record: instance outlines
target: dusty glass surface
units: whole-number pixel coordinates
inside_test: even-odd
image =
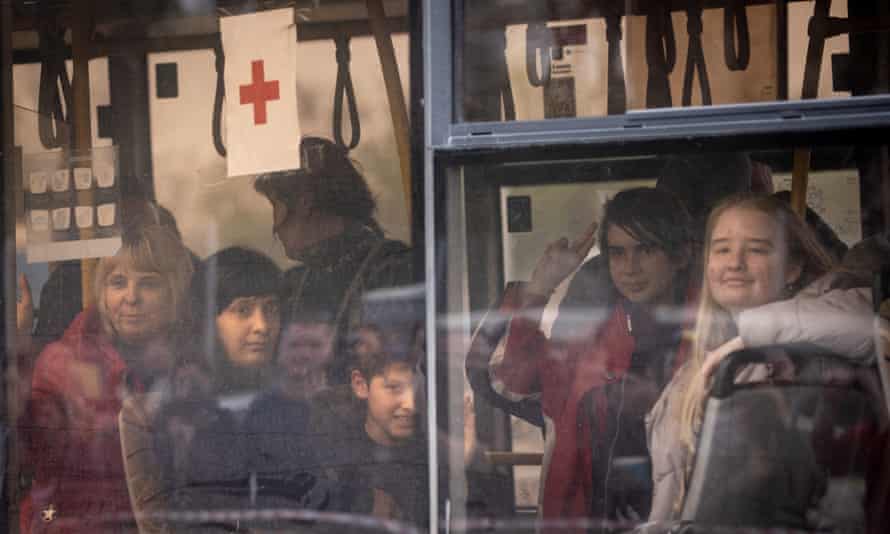
[[[427,529],[429,485],[424,382],[422,261],[412,248],[411,205],[406,125],[392,116],[406,111],[409,80],[407,2],[358,3],[286,2],[247,6],[230,2],[175,2],[142,6],[95,3],[92,16],[71,2],[44,8],[18,3],[13,7],[14,101],[0,113],[13,127],[15,152],[4,214],[16,223],[13,276],[18,276],[16,326],[6,364],[3,432],[6,442],[3,532],[413,532]]]
[[[547,161],[482,162],[449,168],[446,175],[448,257],[440,337],[446,340],[439,357],[450,362],[439,382],[437,404],[447,406],[449,431],[465,438],[450,441],[448,488],[453,527],[470,530],[576,532],[601,528],[608,532],[667,532],[683,523],[693,531],[777,528],[859,530],[881,524],[881,506],[872,493],[884,476],[871,469],[884,460],[871,446],[884,442],[886,400],[874,334],[887,325],[873,322],[872,277],[887,266],[888,237],[869,224],[880,209],[867,191],[878,175],[866,163],[882,156],[876,147],[812,147],[805,223],[790,207],[794,149],[743,152],[705,152],[558,160],[556,150]],[[689,420],[682,409],[687,401],[697,408]],[[471,397],[474,411],[456,412]]]
[[[459,121],[504,121],[575,117],[601,117],[654,108],[721,105],[819,98],[830,99],[887,92],[887,79],[880,66],[887,51],[886,25],[887,9],[881,2],[829,2],[701,1],[527,2],[497,0],[485,2],[464,2],[462,16],[463,39],[456,47],[457,82],[455,86],[455,110]]]

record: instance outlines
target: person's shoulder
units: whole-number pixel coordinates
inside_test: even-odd
[[[399,254],[406,254],[411,252],[412,248],[402,241],[384,237],[380,246],[381,255],[385,256]]]
[[[381,241],[370,250],[370,259],[373,265],[377,266],[396,263],[410,263],[413,258],[413,249],[402,241],[388,238],[381,238]]]
[[[99,337],[99,319],[94,309],[88,309],[78,314],[67,328],[61,338],[50,343],[44,347],[37,359],[34,369],[48,365],[57,365],[61,362],[69,362],[82,356],[90,356],[91,349],[99,349],[93,346]]]
[[[368,264],[369,272],[368,277],[371,286],[378,285],[383,286],[407,284],[412,281],[414,258],[413,249],[401,241],[384,238],[379,244],[371,250],[370,255],[366,260]]]
[[[351,431],[352,428],[361,423],[361,418],[358,414],[362,412],[358,402],[353,396],[351,388],[347,383],[326,388],[312,397],[309,402],[309,406],[313,422],[339,432],[345,433]]]
[[[57,340],[44,347],[35,362],[33,373],[36,380],[48,373],[58,372],[72,364],[76,356],[76,349],[64,340]]]
[[[295,416],[306,417],[311,407],[310,403],[306,400],[289,398],[276,391],[267,391],[257,396],[250,404],[246,412],[248,420],[255,417],[260,417],[267,420],[273,420],[282,418],[293,420]]]
[[[298,280],[307,269],[306,265],[300,265],[296,265],[285,270],[282,277],[286,285],[289,281]]]

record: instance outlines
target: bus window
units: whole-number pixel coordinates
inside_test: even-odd
[[[846,2],[793,2],[785,6],[742,2],[615,5],[592,6],[583,2],[568,2],[557,7],[541,2],[527,6],[508,1],[468,4],[463,13],[464,38],[456,50],[456,62],[463,70],[455,104],[461,122],[530,120],[620,115],[629,111],[668,107],[704,106],[818,98],[826,99],[887,92],[871,79],[848,70],[855,58],[874,65],[875,34],[861,33],[855,26],[878,14],[878,6],[856,5],[848,10]],[[831,20],[857,21],[838,34]],[[819,60],[808,60],[808,53]]]
[[[815,146],[809,180],[805,223],[790,208],[793,149],[658,154],[626,158],[557,158],[552,150],[545,161],[478,162],[451,169],[448,222],[448,282],[442,294],[449,319],[441,359],[449,362],[438,388],[438,403],[454,406],[456,396],[474,394],[475,426],[469,429],[452,413],[444,426],[452,433],[473,431],[477,450],[455,466],[457,440],[451,440],[450,511],[473,526],[509,512],[508,528],[574,531],[604,525],[617,530],[652,519],[665,528],[679,520],[720,521],[709,516],[727,502],[727,524],[864,524],[868,512],[861,489],[875,482],[862,468],[840,469],[825,466],[827,447],[858,465],[868,459],[867,446],[819,445],[818,429],[796,421],[835,424],[842,435],[859,427],[870,440],[878,440],[884,403],[875,368],[870,281],[886,260],[878,260],[887,237],[864,240],[863,224],[873,203],[861,195],[861,183],[875,178],[859,172],[876,153],[867,147]],[[708,469],[688,496],[670,482],[682,444],[679,435],[682,393],[699,370],[694,335],[712,313],[724,313],[730,329],[721,335],[728,355],[737,349],[791,351],[766,367],[786,381],[811,380],[810,389],[784,388],[756,378],[726,414],[712,402],[716,426],[705,435],[692,434],[714,464],[684,463],[682,469]],[[799,514],[786,520],[767,510],[754,515],[752,503],[775,491],[782,469],[788,469],[802,486],[785,489],[781,501]],[[730,453],[720,453],[727,426],[737,419],[751,444],[732,448],[734,454],[752,454],[750,478],[735,473]],[[784,240],[808,239],[797,268],[768,267],[757,258],[790,254]],[[847,417],[818,411],[835,398],[853,410]],[[780,412],[775,420],[756,415],[772,401]],[[785,273],[781,285],[767,290],[771,273]],[[836,370],[813,376],[813,361]],[[831,393],[828,384],[842,375],[842,391]],[[813,462],[792,464],[790,457],[807,453]],[[793,231],[782,226],[788,218],[798,221]],[[454,472],[465,469],[466,487]],[[862,342],[857,348],[841,340]],[[861,396],[859,386],[874,393]]]
[[[2,531],[128,532],[234,530],[311,531],[342,527],[355,532],[414,531],[429,524],[429,467],[423,396],[422,262],[414,249],[408,124],[392,116],[407,113],[409,80],[407,3],[328,4],[240,6],[202,2],[173,2],[148,6],[3,6],[2,49],[14,42],[14,102],[4,100],[0,114],[15,136],[1,140],[8,207],[17,224],[16,247],[9,246],[7,281],[18,280],[16,313],[7,313],[10,357],[4,359],[4,407],[0,433],[8,444],[2,498],[10,505],[0,521]]]

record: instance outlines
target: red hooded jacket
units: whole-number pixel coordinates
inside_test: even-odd
[[[130,509],[119,435],[118,416],[126,386],[127,365],[102,329],[97,309],[92,308],[78,314],[60,340],[47,346],[36,361],[32,381],[32,391],[19,426],[25,443],[26,463],[33,471],[33,481],[29,493],[22,502],[20,520],[22,532],[90,533],[121,530],[111,526],[103,527],[99,522],[117,514],[128,514]]]
[[[594,514],[591,508],[593,492],[592,421],[581,413],[583,398],[592,390],[620,380],[628,370],[635,348],[635,341],[629,330],[629,316],[620,301],[610,310],[606,320],[586,334],[563,343],[553,343],[545,337],[535,322],[521,316],[512,318],[502,361],[493,365],[495,387],[512,397],[539,395],[547,426],[544,463],[542,473],[541,517],[546,520],[591,518]],[[605,418],[606,399],[594,398],[598,421]],[[672,368],[677,369],[687,349],[680,346]]]

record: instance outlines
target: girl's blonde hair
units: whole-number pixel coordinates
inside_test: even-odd
[[[801,273],[798,279],[786,288],[784,298],[789,298],[833,268],[833,260],[803,219],[791,210],[787,203],[770,195],[746,193],[731,196],[725,199],[713,209],[707,220],[702,260],[706,274],[709,258],[711,235],[721,215],[732,209],[742,209],[760,212],[770,217],[779,227],[783,233],[790,264],[800,267]],[[674,414],[680,425],[680,436],[685,446],[691,451],[695,450],[696,430],[700,422],[704,399],[707,391],[707,384],[695,379],[708,353],[739,334],[729,312],[714,301],[708,286],[707,276],[703,276],[694,340],[689,361],[678,381],[678,390],[682,392],[682,402],[673,403],[679,412]]]
[[[156,224],[150,224],[125,232],[120,250],[114,256],[102,258],[99,262],[96,271],[94,289],[95,300],[104,331],[113,337],[115,333],[108,316],[108,311],[104,297],[108,275],[117,267],[123,264],[137,271],[159,273],[166,284],[170,295],[170,324],[186,324],[190,316],[188,291],[194,268],[191,255],[174,232],[166,227]]]

